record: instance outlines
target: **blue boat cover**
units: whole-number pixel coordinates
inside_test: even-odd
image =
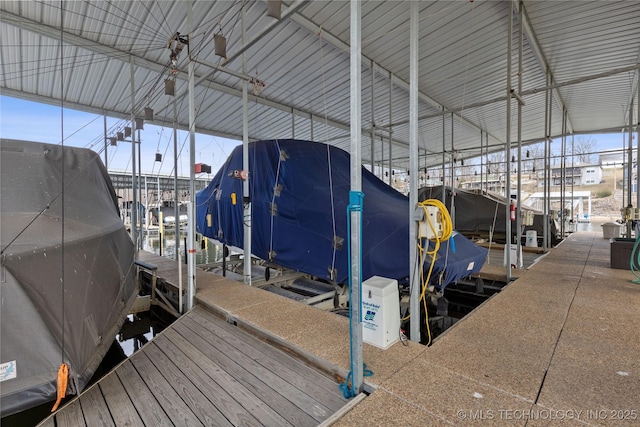
[[[349,203],[350,179],[350,155],[342,149],[322,143],[301,140],[285,139],[253,142],[249,144],[249,189],[252,211],[252,254],[264,260],[336,283],[346,283],[348,279],[348,258],[347,207]],[[409,199],[387,185],[363,167],[362,172],[363,211],[362,216],[362,280],[375,275],[395,279],[401,283],[409,283]],[[196,195],[197,229],[201,234],[231,246],[243,248],[243,219],[242,180],[238,176],[243,164],[242,146],[235,149],[207,187]],[[437,285],[441,287],[478,271],[486,258],[487,250],[477,246],[460,234],[455,234],[455,246],[443,243],[438,254],[432,276],[437,278],[446,267],[446,272]],[[429,259],[424,268],[429,267]]]

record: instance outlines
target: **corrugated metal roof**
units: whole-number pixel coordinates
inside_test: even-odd
[[[154,108],[156,124],[170,124],[173,116],[173,98],[164,94],[164,80],[170,77],[168,39],[177,32],[187,36],[187,1],[90,2],[58,2],[0,2],[0,68],[0,89],[4,94],[47,102],[59,102],[61,97],[68,107],[126,118],[131,115],[130,61],[134,62],[137,114],[147,107]],[[567,109],[570,132],[589,133],[622,128],[629,120],[629,107],[637,113],[637,90],[640,55],[640,2],[633,0],[589,1],[525,1],[523,79],[524,98],[522,132],[525,143],[544,139],[546,67],[556,83],[584,81],[554,90],[552,136],[561,135],[562,107]],[[265,84],[260,91],[250,88],[249,129],[251,139],[295,137],[325,141],[349,149],[350,92],[349,75],[350,3],[345,1],[283,2],[281,21],[268,17],[266,1],[246,2],[247,41],[255,41],[247,50],[247,74]],[[421,166],[440,163],[443,151],[457,150],[461,158],[479,154],[482,132],[488,134],[492,148],[506,141],[506,67],[510,1],[439,1],[420,1],[419,91],[420,138]],[[369,1],[362,2],[362,155],[365,163],[370,162],[372,126],[376,164],[388,155],[388,129],[392,126],[393,154],[397,167],[408,166],[409,1]],[[195,65],[197,125],[198,132],[240,139],[242,134],[241,79],[211,65],[223,66],[237,74],[242,71],[241,1],[193,1],[194,30],[189,49],[200,62]],[[187,48],[178,56],[177,103],[181,127],[188,126],[188,108],[186,100]],[[518,14],[514,1],[512,84],[517,89]],[[228,62],[214,55],[213,34],[226,36]],[[513,101],[511,142],[516,142],[515,101]],[[590,80],[585,78],[599,74],[611,74]]]

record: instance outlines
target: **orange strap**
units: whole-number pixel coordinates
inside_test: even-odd
[[[62,363],[59,368],[57,378],[57,399],[51,411],[51,412],[55,412],[61,402],[62,399],[66,396],[66,392],[68,383],[69,367],[66,363]]]

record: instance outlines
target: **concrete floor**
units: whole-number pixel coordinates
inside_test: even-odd
[[[367,387],[376,390],[336,422],[337,426],[401,425],[410,426],[466,425],[480,422],[492,425],[551,425],[561,423],[572,425],[640,425],[640,339],[640,286],[630,282],[634,277],[630,271],[610,269],[610,244],[600,230],[575,233],[527,270],[520,270],[519,278],[443,334],[429,348],[410,342],[407,346],[397,343],[385,351],[364,344],[364,361],[375,374],[367,379]],[[199,303],[281,345],[294,349],[313,363],[339,376],[344,375],[349,367],[349,319],[310,307],[277,295],[208,273],[199,271],[197,277],[197,299]]]

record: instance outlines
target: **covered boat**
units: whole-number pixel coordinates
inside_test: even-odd
[[[0,193],[1,281],[0,392],[1,412],[4,417],[56,399],[56,375],[63,361],[70,367],[67,394],[78,393],[84,389],[112,343],[136,296],[133,266],[134,258],[133,244],[119,216],[117,199],[108,174],[98,155],[91,150],[38,143],[1,139],[0,144]]]
[[[420,188],[418,196],[419,200],[435,199],[442,200],[449,209],[453,218],[456,230],[468,236],[479,237],[487,237],[492,236],[494,240],[505,241],[506,227],[506,197],[478,190],[453,189],[450,187],[434,186]],[[542,239],[544,235],[544,216],[542,212],[528,207],[523,204],[520,208],[524,211],[530,211],[533,215],[533,224],[525,226],[520,233],[521,237],[525,235],[527,231],[534,230],[538,238]],[[549,234],[551,238],[551,244],[555,245],[560,241],[558,221],[550,219],[548,225]],[[511,233],[513,238],[518,234],[514,222],[512,222]],[[443,190],[445,195],[442,199]]]
[[[261,259],[314,276],[332,283],[345,284],[348,279],[348,252],[347,207],[349,203],[350,179],[350,155],[343,150],[326,144],[308,141],[285,139],[253,142],[249,144],[249,183],[252,212],[252,253]],[[363,167],[362,172],[363,211],[362,216],[362,280],[375,275],[395,279],[402,284],[408,283],[410,266],[409,251],[409,199],[384,183]],[[197,194],[196,203],[197,228],[200,233],[228,245],[240,248],[244,247],[243,226],[242,171],[243,157],[241,145],[234,150],[206,188]],[[440,247],[432,276],[439,277],[441,287],[477,271],[483,266],[487,251],[477,246],[460,234],[455,234],[455,245],[444,244]],[[447,274],[440,274],[446,268]]]

